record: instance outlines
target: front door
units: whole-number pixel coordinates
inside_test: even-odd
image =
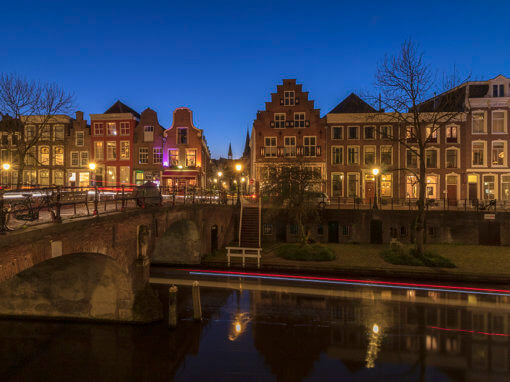
[[[371,200],[375,197],[375,182],[372,180],[366,180],[365,183],[365,198]]]
[[[370,223],[370,243],[373,244],[381,244],[382,242],[382,220],[377,219],[373,219]]]
[[[457,204],[457,185],[447,185],[447,193],[448,205],[451,206],[456,206]]]
[[[477,199],[477,183],[469,183],[468,186],[468,197],[470,201],[478,200]]]
[[[339,226],[338,222],[329,222],[328,225],[328,242],[337,243],[339,242]]]

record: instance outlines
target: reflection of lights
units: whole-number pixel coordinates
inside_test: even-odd
[[[248,324],[251,320],[251,316],[250,318],[248,311],[243,313],[236,313],[233,321],[232,324],[228,337],[230,341],[235,341],[246,329]]]
[[[235,323],[235,331],[238,333],[242,332],[241,331],[241,324],[239,323]]]
[[[376,324],[374,324],[372,328],[373,333],[375,333],[375,334],[379,333],[379,326]]]

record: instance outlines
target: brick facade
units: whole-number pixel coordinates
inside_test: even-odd
[[[89,165],[91,162],[91,148],[90,127],[87,122],[83,117],[83,112],[77,110],[76,117],[66,132],[65,143],[66,167],[66,186],[79,187],[90,187],[91,177]]]

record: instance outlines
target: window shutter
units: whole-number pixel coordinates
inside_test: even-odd
[[[286,127],[289,127],[290,125],[290,121],[286,121],[285,123]]]
[[[260,155],[263,156],[265,155],[265,148],[264,147],[260,147]]]
[[[316,149],[317,153],[317,156],[320,156],[321,154],[321,147],[319,144]]]
[[[305,122],[305,127],[309,127],[310,126],[310,122],[311,121],[307,120]]]
[[[297,154],[298,156],[302,156],[303,154],[303,148],[302,146],[298,146],[297,149]]]
[[[273,121],[270,122],[270,127],[274,128],[275,124],[275,122]]]
[[[278,147],[277,150],[277,156],[283,156],[283,149],[282,147]]]
[[[289,124],[290,126],[288,127],[294,127],[294,121],[290,121]]]

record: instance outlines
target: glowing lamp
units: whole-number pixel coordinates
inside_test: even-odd
[[[3,169],[6,170],[6,171],[10,169],[11,165],[8,163],[4,163],[2,166]]]
[[[217,173],[218,177],[222,177],[223,173],[220,171]]]
[[[183,169],[183,166],[182,165],[178,165],[178,169]]]
[[[245,182],[246,179],[243,177],[241,177],[241,182]]]
[[[240,172],[242,169],[242,165],[240,164],[236,164],[235,167],[236,171]]]
[[[91,164],[90,162],[88,166],[90,170],[95,170],[96,168],[96,164],[92,162]]]
[[[374,174],[376,177],[379,173],[379,169],[377,168],[376,168],[372,169],[373,176]]]
[[[373,333],[375,333],[375,334],[379,333],[379,326],[376,324],[374,324],[372,328]]]

